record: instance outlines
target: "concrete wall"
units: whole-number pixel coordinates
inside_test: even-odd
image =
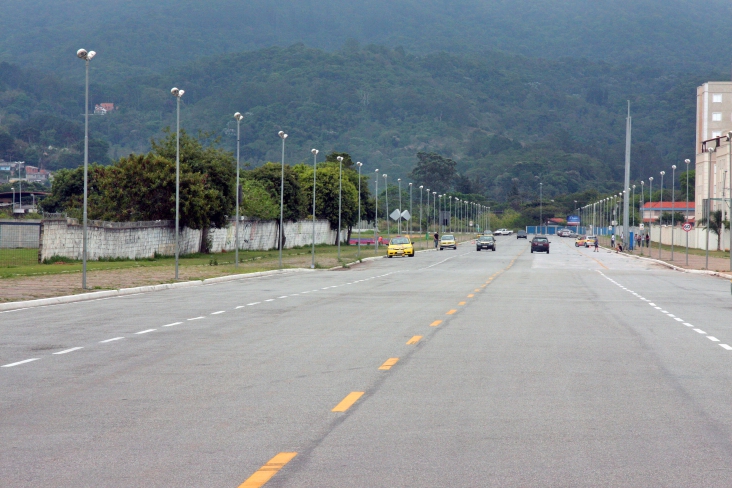
[[[21,221],[0,221],[0,248],[38,248],[39,244],[39,230],[41,221],[29,220]]]
[[[658,243],[660,231],[662,244],[667,245],[671,245],[672,241],[672,233],[674,246],[686,247],[687,233],[677,226],[673,229],[669,226],[660,227],[656,225],[651,228],[651,241]],[[689,247],[692,248],[706,250],[706,228],[694,228],[688,233]],[[720,249],[729,250],[729,237],[730,239],[729,229],[725,229],[721,237]],[[709,246],[710,250],[716,250],[719,237],[711,231],[709,234]]]
[[[175,234],[173,222],[167,221],[118,223],[114,222],[88,221],[88,260],[95,260],[102,258],[121,258],[136,259],[153,257],[156,253],[160,255],[175,255]],[[75,259],[82,259],[82,238],[83,228],[77,219],[44,220],[40,238],[41,259],[59,256]],[[266,250],[276,248],[277,242],[278,226],[276,221],[256,221],[244,220],[239,226],[240,250]],[[284,224],[285,248],[312,244],[312,221],[299,221]],[[235,247],[235,235],[233,221],[225,229],[211,229],[208,234],[213,252],[232,251]],[[180,254],[188,254],[197,252],[201,249],[202,230],[181,229]],[[316,221],[315,244],[335,243],[337,232],[330,229],[330,224],[326,221]],[[342,243],[347,238],[347,230],[341,233]]]

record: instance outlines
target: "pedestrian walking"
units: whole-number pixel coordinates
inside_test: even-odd
[[[438,232],[435,232],[433,238],[434,236],[434,246],[436,250],[438,246],[439,236]]]
[[[645,238],[646,248],[648,248],[649,247],[650,237],[649,233],[646,233]]]
[[[636,247],[640,248],[642,244],[642,238],[640,234],[637,234],[636,237]]]
[[[596,238],[594,240],[594,252],[599,252],[599,240],[600,239]]]

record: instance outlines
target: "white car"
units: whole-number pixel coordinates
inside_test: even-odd
[[[512,235],[513,233],[513,231],[508,229],[502,228],[503,229],[499,229],[493,232],[494,235]]]

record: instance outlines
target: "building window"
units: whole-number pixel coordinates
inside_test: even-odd
[[[720,112],[713,112],[712,115],[712,121],[722,121],[722,113]]]
[[[712,134],[712,138],[716,138],[721,137],[721,132],[719,131],[713,131]]]
[[[713,103],[721,103],[722,101],[722,94],[713,94]]]

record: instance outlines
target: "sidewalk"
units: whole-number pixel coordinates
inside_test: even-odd
[[[633,251],[623,253],[627,254],[660,260],[681,268],[696,270],[706,270],[706,257],[703,255],[694,254],[690,252],[688,258],[688,266],[686,263],[685,246],[675,246],[674,253],[674,259],[671,261],[671,251],[665,246],[661,249],[659,258],[659,252],[658,243],[651,243],[651,248],[636,249]],[[709,256],[709,270],[719,272],[730,272],[729,259]],[[600,244],[609,248],[609,239],[602,239]]]

